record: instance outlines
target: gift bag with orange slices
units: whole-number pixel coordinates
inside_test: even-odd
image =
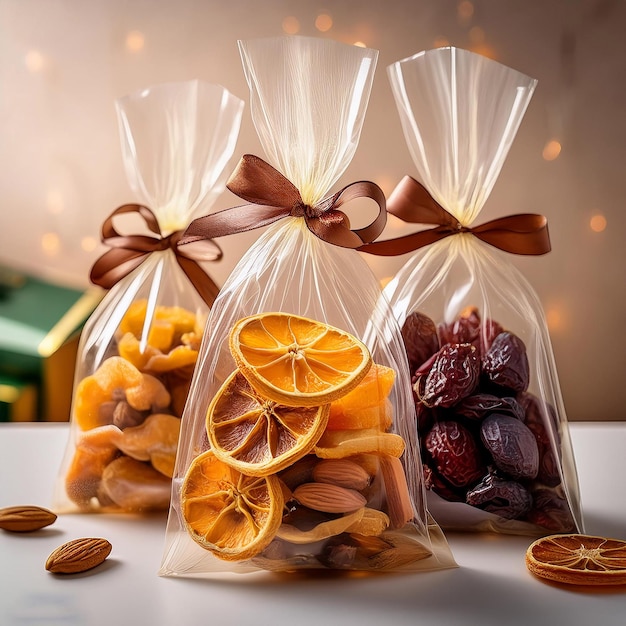
[[[389,197],[387,211],[409,224],[423,224],[423,229],[392,240],[380,240],[363,248],[367,252],[385,255],[409,254],[408,259],[384,290],[402,330],[411,370],[429,507],[444,529],[479,530],[535,535],[581,530],[582,523],[576,468],[546,320],[536,292],[512,262],[513,254],[542,255],[550,250],[546,218],[536,214],[508,215],[476,226],[475,222],[495,183],[533,93],[536,81],[491,59],[455,47],[425,51],[389,66],[389,75],[407,142],[421,182],[406,176]]]
[[[185,411],[160,575],[207,575],[224,572],[283,571],[320,569],[374,572],[432,570],[455,565],[444,537],[425,507],[409,379],[399,328],[381,301],[379,284],[355,248],[375,238],[385,225],[385,198],[377,185],[363,180],[326,195],[350,162],[357,145],[377,59],[377,51],[326,40],[302,37],[282,37],[239,42],[250,93],[253,121],[270,162],[245,154],[226,186],[248,203],[192,222],[182,241],[201,240],[205,232],[228,234],[268,226],[231,273],[212,309]],[[351,227],[343,210],[360,201],[361,212],[359,228]]]
[[[203,335],[207,315],[218,289],[201,263],[221,258],[221,249],[209,239],[181,250],[178,244],[182,232],[194,217],[208,210],[224,186],[239,131],[243,102],[218,85],[194,81],[156,85],[116,101],[126,172],[131,187],[144,204],[127,204],[117,209],[103,222],[102,242],[110,248],[93,264],[91,281],[109,290],[86,324],[79,343],[72,402],[70,435],[55,489],[54,502],[56,511],[113,512],[136,512],[168,509],[182,413]]]

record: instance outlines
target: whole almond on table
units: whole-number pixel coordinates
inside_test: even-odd
[[[54,523],[57,518],[55,513],[47,509],[38,506],[30,505],[21,505],[19,506],[13,506],[0,509],[0,528],[13,532],[32,532],[41,529]]]
[[[112,546],[106,539],[100,538],[79,538],[68,542],[60,546],[49,555],[45,565],[46,570],[55,573],[60,573],[69,574],[83,572],[102,564],[111,552]]]

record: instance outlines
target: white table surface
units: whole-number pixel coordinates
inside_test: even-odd
[[[544,626],[626,626],[626,589],[602,590],[577,590],[540,581],[526,571],[524,553],[532,539],[527,537],[447,533],[447,537],[459,567],[437,572],[350,578],[326,574],[317,576],[229,575],[217,580],[159,577],[166,518],[163,514],[149,518],[108,515],[62,515],[50,528],[24,535],[0,531],[0,626],[71,626],[75,625],[158,626],[222,625],[280,626],[391,625]],[[618,423],[574,423],[570,426],[577,463],[587,533],[626,539],[626,422]],[[0,507],[22,504],[50,505],[52,488],[68,436],[68,424],[0,424]],[[62,577],[49,574],[43,566],[50,552],[66,541],[85,536],[106,537],[114,547],[106,563],[89,572]]]

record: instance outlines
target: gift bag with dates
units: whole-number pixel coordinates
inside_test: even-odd
[[[116,101],[127,178],[132,188],[145,204],[128,204],[117,209],[103,222],[102,242],[110,248],[92,266],[91,281],[109,290],[86,324],[79,344],[72,402],[70,436],[55,488],[55,506],[58,511],[131,512],[167,509],[182,414],[204,330],[206,316],[219,290],[202,266],[203,262],[221,258],[221,249],[209,239],[183,249],[178,244],[182,232],[196,215],[208,210],[224,186],[239,131],[243,102],[220,86],[194,81],[156,85]]]
[[[412,571],[455,566],[446,539],[427,513],[414,424],[410,382],[399,327],[380,301],[380,286],[355,248],[372,240],[385,228],[385,197],[375,184],[362,180],[326,196],[350,162],[357,146],[378,52],[326,40],[300,37],[282,37],[239,42],[251,99],[251,112],[259,137],[271,163],[245,154],[226,186],[248,203],[193,221],[182,241],[201,240],[205,232],[227,234],[269,226],[232,271],[212,308],[183,419],[161,575],[207,575],[220,572],[283,571],[310,569],[377,571]],[[351,228],[345,213],[353,200],[365,198],[361,213],[374,209],[361,228]]]
[[[389,66],[389,75],[408,145],[422,184],[406,176],[388,198],[388,211],[406,222],[431,226],[415,233],[365,246],[364,251],[381,255],[412,254],[384,290],[402,330],[411,371],[429,507],[436,520],[446,529],[487,530],[525,534],[545,534],[580,530],[582,525],[577,477],[565,412],[545,318],[533,288],[510,261],[512,254],[543,254],[550,250],[546,219],[536,214],[517,214],[475,226],[475,221],[496,180],[534,90],[536,81],[483,56],[455,48],[443,48],[424,52]]]

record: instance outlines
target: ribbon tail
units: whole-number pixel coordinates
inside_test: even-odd
[[[118,248],[114,248],[103,254],[93,265],[91,269],[90,276],[91,282],[106,289],[110,289],[120,280],[126,276],[143,262],[147,256],[147,252],[135,251]]]
[[[429,229],[390,240],[378,241],[364,245],[358,248],[359,251],[378,256],[396,256],[408,253],[432,244],[454,233],[447,228],[438,227],[438,228]]]
[[[212,239],[228,235],[244,232],[268,225],[290,214],[290,209],[275,206],[248,204],[225,209],[218,212],[197,218],[191,222],[179,240],[178,245],[184,245],[206,239]]]
[[[198,263],[193,260],[177,255],[177,260],[179,265],[187,277],[204,301],[210,308],[213,304],[219,292],[219,288],[209,275],[202,269]]]
[[[543,215],[529,214],[517,214],[494,220],[471,229],[472,234],[482,241],[506,252],[522,255],[542,255],[551,251],[551,246],[547,220]]]

